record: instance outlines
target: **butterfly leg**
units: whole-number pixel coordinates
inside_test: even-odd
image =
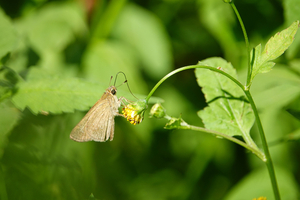
[[[121,97],[117,100],[123,105],[121,106],[125,106],[127,105],[123,102],[125,101],[127,103],[132,103],[132,101],[128,100],[124,97]]]
[[[118,100],[119,103],[123,105],[121,106],[124,106],[125,108],[126,104],[124,102],[124,101],[128,103],[132,102],[131,101],[126,99],[126,98],[121,96]],[[126,118],[123,114],[117,113],[117,116],[121,116],[125,118]]]

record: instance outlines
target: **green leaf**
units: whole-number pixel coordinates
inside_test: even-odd
[[[130,86],[132,91],[136,91],[142,93],[146,90],[147,86],[140,72],[139,67],[134,56],[133,57],[132,49],[125,45],[119,42],[107,40],[105,41],[98,41],[93,43],[87,50],[82,62],[83,64],[83,71],[85,75],[84,77],[90,80],[94,81],[98,81],[105,78],[109,81],[110,76],[115,74],[116,72],[121,71],[125,72]],[[123,81],[122,75],[119,79]]]
[[[116,26],[114,33],[115,36],[123,40],[128,44],[132,46],[136,53],[139,57],[148,75],[149,75],[155,78],[158,78],[170,71],[172,64],[172,60],[171,45],[167,34],[161,22],[155,15],[144,9],[132,4],[125,6],[125,7],[118,20]]]
[[[72,112],[76,109],[77,110],[87,110],[96,103],[97,100],[101,98],[108,84],[102,85],[96,82],[89,82],[81,79],[75,78],[67,78],[58,76],[50,75],[42,69],[36,68],[32,68],[29,72],[27,76],[27,80],[18,83],[18,89],[12,100],[16,107],[23,110],[27,107],[35,114],[41,113],[50,112],[54,114],[58,114],[64,112]],[[129,92],[118,92],[118,96],[123,96],[124,93],[127,95],[133,96]],[[160,101],[160,98],[153,98],[152,102],[153,101]]]
[[[295,21],[300,19],[300,13],[299,0],[285,0],[281,2],[283,2],[285,25],[287,26],[291,24]],[[290,47],[289,48],[286,53],[287,58],[290,59],[295,58],[300,48],[300,37],[298,32],[295,37],[295,39],[292,46]]]
[[[237,184],[233,188],[226,197],[225,200],[235,200],[248,199],[252,199],[260,197],[265,197],[269,200],[270,199],[274,199],[274,195],[267,170],[265,169],[259,169],[252,172],[244,178]],[[281,196],[282,199],[290,200],[299,198],[298,197],[299,192],[297,184],[293,174],[290,171],[276,167],[276,175]]]
[[[284,10],[284,14],[285,22],[289,24],[293,23],[294,21],[299,20],[300,16],[300,12],[299,1],[297,0],[284,0],[283,3]]]
[[[253,65],[251,77],[251,82],[257,74],[269,72],[275,64],[274,62],[269,62],[275,59],[284,53],[294,40],[294,36],[296,33],[299,26],[299,21],[295,21],[290,27],[286,29],[281,32],[277,33],[269,40],[265,46],[264,50],[261,54],[261,44],[260,44],[253,49],[250,54]]]
[[[300,83],[299,76],[295,72],[291,71],[287,65],[278,64],[274,69],[267,74],[261,76],[257,76],[255,81],[252,83],[251,90],[252,95],[255,102],[256,106],[259,110],[271,108],[274,109],[280,109],[285,107],[300,97],[300,86],[299,88]]]
[[[17,34],[10,21],[8,17],[6,16],[5,15],[2,9],[0,9],[0,49],[0,59],[12,50],[13,50],[16,45],[17,41]]]
[[[109,83],[109,79],[106,77],[111,77],[112,73],[120,71],[127,72],[131,72],[126,74],[131,90],[135,92],[134,94],[138,99],[145,98],[145,95],[139,95],[135,93],[144,94],[147,87],[143,78],[138,68],[139,67],[132,53],[131,49],[127,46],[123,44],[123,45],[117,42],[106,40],[108,41],[97,41],[87,50],[86,55],[83,59],[83,70],[86,78],[93,81],[98,81],[101,77],[105,77]],[[119,96],[123,96],[131,100],[137,100],[135,99],[131,99],[132,95],[125,89],[120,88],[118,91]],[[162,98],[154,97],[150,97],[149,103],[163,102]],[[123,80],[123,77],[121,76],[119,79]],[[121,82],[117,82],[116,86]]]
[[[19,23],[20,30],[24,31],[24,34],[28,35],[29,41],[30,43],[39,54],[47,53],[50,51],[55,52],[59,52],[65,49],[70,43],[76,39],[76,37],[81,36],[87,33],[87,28],[84,21],[83,13],[81,9],[78,5],[71,2],[54,2],[47,4],[40,9],[35,12],[32,12],[27,18]]]
[[[223,75],[211,71],[206,69],[201,69],[197,68],[195,72],[199,86],[201,86],[206,99],[208,105],[205,109],[198,112],[199,117],[201,117],[205,126],[205,128],[221,132],[230,136],[239,135],[246,136],[244,135],[249,135],[250,128],[251,128],[254,122],[254,116],[251,107],[247,101],[242,90],[237,86],[234,82]],[[237,77],[236,72],[232,65],[221,58],[210,58],[199,62],[199,65],[205,65],[221,69],[230,75],[235,78]]]
[[[17,123],[20,116],[20,113],[17,109],[10,105],[12,103],[9,103],[6,101],[0,103],[0,158],[2,155],[2,149],[6,141],[8,134],[13,128]]]
[[[218,42],[224,53],[227,59],[234,63],[238,62],[239,57],[241,52],[239,49],[238,42],[234,30],[235,25],[236,27],[236,18],[232,10],[228,4],[220,3],[220,0],[198,0],[197,3],[199,4],[198,7],[199,19],[202,23],[205,28],[204,32],[209,31],[212,35]],[[207,39],[202,38],[203,41]]]
[[[101,96],[105,89],[104,86],[100,86],[96,83],[89,82],[75,78],[65,78],[57,76],[50,76],[40,69],[36,68],[32,68],[29,72],[27,80],[19,83],[17,93],[13,96],[12,100],[15,105],[22,110],[23,110],[27,107],[35,114],[46,112],[50,112],[54,114],[58,114],[64,112],[72,112],[76,109],[81,110],[86,110],[96,102]]]

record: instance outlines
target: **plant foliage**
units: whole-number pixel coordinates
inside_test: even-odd
[[[21,2],[13,1],[0,1],[0,183],[0,199],[107,199],[111,200],[124,199],[136,200],[165,199],[253,199],[263,195],[272,200],[272,188],[262,162],[242,147],[224,140],[228,138],[255,153],[262,152],[257,129],[252,127],[254,123],[253,111],[245,94],[249,88],[259,111],[278,177],[282,200],[299,198],[299,177],[298,169],[299,141],[300,63],[299,59],[300,39],[296,32],[299,25],[299,0],[283,0],[282,5],[277,2],[262,0],[257,3],[246,1],[237,1],[237,7],[241,12],[252,44],[263,43],[252,49],[250,81],[244,88],[239,87],[232,81],[245,79],[247,57],[238,23],[229,5],[219,0],[173,1],[107,1],[53,1],[43,0],[37,1],[25,0]],[[178,68],[196,63],[197,67],[207,67],[212,70],[197,69],[194,74],[187,71],[172,76],[155,94],[158,98],[151,98],[148,103],[164,102],[164,111],[179,118],[168,117],[169,123],[162,129],[165,122],[161,120],[149,119],[147,111],[141,124],[133,126],[120,117],[115,118],[115,136],[113,142],[101,143],[78,143],[69,139],[70,132],[94,103],[98,100],[109,85],[117,86],[117,97],[123,96],[132,101],[136,101],[120,74],[115,81],[115,74],[120,71],[125,72],[131,92],[141,100],[148,91],[167,73]],[[206,134],[188,130],[197,126],[203,132],[224,133],[222,141]]]

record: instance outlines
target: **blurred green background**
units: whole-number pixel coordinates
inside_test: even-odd
[[[159,200],[170,199],[175,200],[194,199],[213,200],[225,199],[236,200],[249,200],[263,196],[273,199],[269,178],[264,164],[259,159],[236,144],[198,132],[179,130],[163,130],[166,120],[149,119],[147,111],[144,120],[140,125],[132,126],[124,118],[116,117],[115,137],[112,142],[99,143],[95,142],[79,143],[68,139],[72,129],[109,86],[110,78],[120,71],[125,73],[132,91],[136,94],[146,95],[159,80],[170,71],[183,66],[194,64],[203,59],[216,56],[221,57],[232,63],[237,70],[240,79],[244,84],[246,75],[246,51],[242,32],[235,16],[229,5],[220,0],[117,0],[111,1],[97,0],[59,1],[37,0],[0,0],[0,51],[1,63],[14,71],[26,81],[38,80],[47,86],[48,77],[56,77],[61,83],[77,79],[88,82],[93,86],[87,97],[79,100],[67,93],[54,97],[41,95],[35,98],[23,96],[16,99],[22,83],[8,76],[6,69],[1,71],[0,134],[0,199],[40,199]],[[287,52],[276,61],[278,63],[270,73],[259,75],[255,78],[252,90],[253,96],[260,111],[268,142],[276,141],[287,135],[299,133],[300,123],[286,110],[290,109],[299,110],[300,84],[300,37],[297,33],[294,43]],[[245,24],[252,48],[260,43],[264,45],[271,36],[287,27],[294,21],[300,19],[300,0],[242,0],[235,2]],[[170,116],[178,117],[181,113],[184,120],[193,125],[202,126],[201,120],[196,113],[207,105],[196,81],[194,71],[183,71],[169,79],[153,94],[165,100],[163,104]],[[299,140],[291,142],[282,142],[270,147],[283,200],[299,200],[300,166],[300,157]],[[49,115],[37,114],[33,107],[28,106],[29,102],[33,105],[47,105],[51,107]],[[128,93],[127,86],[120,86],[117,96],[133,97]],[[260,142],[255,125],[251,133],[259,146]],[[61,102],[69,102],[71,108],[59,109]],[[87,102],[82,107],[74,105],[79,102]],[[119,76],[117,86],[124,79]]]

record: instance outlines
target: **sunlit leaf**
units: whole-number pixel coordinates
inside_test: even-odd
[[[136,51],[139,56],[147,74],[153,77],[157,78],[162,76],[167,73],[171,69],[172,63],[171,58],[172,58],[170,41],[162,24],[158,18],[154,14],[135,5],[130,4],[126,6],[120,16],[118,22],[116,26],[115,33],[116,37],[120,38],[133,47]]]
[[[0,51],[0,58],[1,58],[9,52],[15,47],[17,40],[17,34],[10,21],[8,17],[6,16],[5,15],[1,8],[0,11]]]
[[[68,45],[73,41],[74,41],[76,36],[86,34],[87,28],[84,22],[82,12],[77,4],[71,3],[52,2],[44,6],[39,10],[30,14],[22,23],[19,23],[19,27],[26,35],[27,33],[30,43],[38,53],[42,53],[50,51],[58,52],[63,50]]]
[[[253,83],[251,87],[251,92],[253,96],[256,106],[259,110],[271,108],[284,108],[292,102],[299,98],[300,94],[300,86],[299,88],[300,83],[299,76],[295,73],[289,69],[288,65],[283,65],[277,64],[277,66],[268,73],[263,75],[258,75]]]
[[[129,84],[132,91],[138,92],[142,93],[143,91],[147,92],[147,87],[139,69],[139,66],[136,60],[137,59],[132,52],[132,50],[127,46],[118,42],[110,41],[99,41],[92,44],[88,50],[87,48],[86,54],[83,58],[82,62],[83,64],[83,71],[86,79],[99,82],[98,81],[109,84],[110,78],[112,75],[115,76],[117,72],[121,71],[125,73]],[[124,76],[120,75],[117,81],[117,85],[124,81]]]
[[[74,78],[66,78],[55,76],[51,76],[43,74],[40,69],[34,68],[30,70],[27,80],[23,82],[19,82],[18,89],[16,93],[12,99],[15,105],[22,110],[23,110],[27,107],[35,114],[43,112],[48,112],[56,114],[64,112],[72,112],[76,109],[81,110],[86,110],[96,102],[101,96],[105,89],[105,87],[98,85],[100,84],[85,81],[80,79]],[[40,71],[40,78],[32,74],[38,74],[37,71]]]
[[[197,68],[195,72],[199,86],[201,86],[208,106],[202,110],[198,112],[199,117],[201,117],[206,128],[212,130],[218,131],[226,134],[231,136],[238,135],[244,135],[249,134],[250,129],[254,122],[254,116],[251,108],[244,95],[243,91],[232,81],[228,78],[223,75],[211,71],[206,69],[201,69]],[[237,77],[236,72],[232,65],[221,58],[210,58],[199,62],[199,65],[205,65],[221,69],[229,74],[233,77]]]
[[[287,26],[291,24],[295,21],[300,19],[300,13],[299,0],[284,0],[283,2],[282,0],[283,6],[284,17],[285,25]],[[300,34],[298,33],[296,33],[295,39],[293,43],[294,44],[290,46],[286,53],[287,57],[290,59],[295,57],[299,51],[300,47]]]
[[[37,68],[32,68],[29,72],[28,76],[26,81],[19,82],[17,91],[12,99],[14,103],[19,109],[24,110],[27,106],[34,114],[41,113],[45,113],[49,112],[55,114],[66,112],[72,112],[76,109],[77,110],[88,110],[91,106],[95,104],[98,99],[102,96],[107,86],[105,86],[95,82],[91,82],[76,78],[70,78],[50,75],[41,69]],[[157,98],[153,98],[152,101],[161,101],[161,99]],[[122,91],[121,94],[125,94]],[[128,91],[128,93],[132,96]]]
[[[255,76],[260,73],[265,73],[271,70],[275,63],[271,61],[283,54],[292,43],[294,39],[294,35],[296,34],[299,24],[299,21],[296,21],[288,28],[280,32],[275,34],[267,43],[262,53],[261,50],[261,44],[257,45],[251,52],[251,59],[253,63],[253,68],[251,76],[251,82]]]

